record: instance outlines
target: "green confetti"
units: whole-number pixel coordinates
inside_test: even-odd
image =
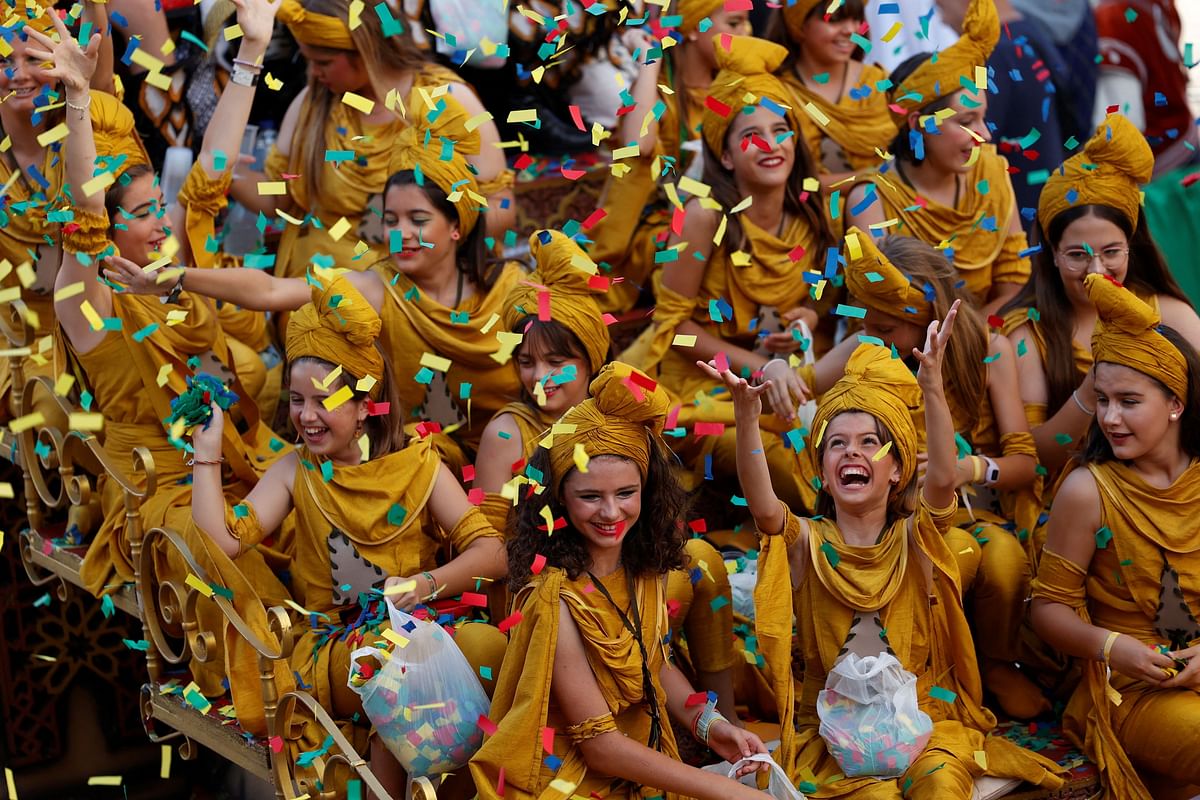
[[[1113,533],[1106,525],[1097,530],[1095,536],[1096,545],[1098,549],[1106,549],[1112,539]]]
[[[392,525],[396,527],[403,525],[408,513],[406,508],[398,504],[393,504],[389,510],[387,516],[387,521]]]
[[[938,686],[934,686],[929,689],[929,694],[931,698],[945,702],[952,705],[956,700],[957,694],[951,690]]]
[[[836,569],[840,562],[840,556],[835,548],[827,540],[821,544],[820,549],[832,568]]]
[[[1058,444],[1065,446],[1069,444],[1073,441],[1072,437],[1068,434],[1064,433],[1060,433],[1055,435],[1055,439]]]

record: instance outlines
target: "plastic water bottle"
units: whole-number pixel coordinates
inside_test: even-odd
[[[271,149],[277,139],[277,133],[273,122],[268,120],[263,122],[259,130],[253,153],[255,158],[253,166],[254,171],[261,171],[265,168],[265,164]]]
[[[174,146],[168,148],[166,152],[161,173],[160,184],[165,204],[170,207],[175,204],[178,193],[190,170],[193,162],[193,153],[189,147]]]

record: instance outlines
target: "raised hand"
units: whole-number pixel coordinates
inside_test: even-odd
[[[66,25],[53,10],[49,8],[48,13],[59,37],[58,42],[29,25],[24,28],[33,46],[28,49],[29,54],[35,58],[50,62],[50,66],[41,66],[43,73],[60,81],[69,92],[76,97],[87,92],[99,58],[102,37],[100,33],[93,33],[85,47],[80,46]]]
[[[167,295],[184,270],[179,267],[166,268],[153,272],[147,272],[141,267],[126,258],[114,255],[104,259],[104,275],[109,281],[122,285],[126,293],[148,295]]]
[[[237,10],[237,23],[241,27],[244,39],[247,43],[264,44],[268,43],[272,36],[275,16],[283,0],[232,0]]]
[[[811,399],[811,391],[793,368],[784,359],[772,359],[764,365],[762,372],[767,401],[773,412],[781,418],[790,421],[795,418],[798,406]]]
[[[211,404],[212,415],[207,423],[197,426],[192,435],[192,442],[194,453],[194,458],[198,461],[218,461],[222,458],[223,438],[224,412],[215,402]]]
[[[942,322],[935,320],[929,324],[924,351],[913,347],[913,354],[919,364],[917,379],[923,391],[928,392],[934,389],[941,391],[943,386],[942,375],[942,367],[945,353],[957,315],[961,300],[956,300]]]
[[[761,396],[770,387],[770,382],[765,382],[757,386],[750,385],[748,381],[735,374],[728,368],[718,371],[715,360],[711,362],[697,361],[696,365],[712,378],[722,381],[732,396],[737,417],[743,419],[757,419],[762,412],[762,403]]]

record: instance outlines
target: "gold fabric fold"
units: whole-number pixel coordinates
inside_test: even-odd
[[[870,94],[865,99],[856,99],[847,92],[834,104],[809,88],[793,70],[779,76],[794,96],[793,105],[799,110],[810,104],[828,121],[821,123],[816,116],[809,113],[798,114],[804,138],[815,164],[822,165],[822,139],[829,138],[838,145],[847,162],[853,170],[866,170],[876,168],[883,159],[877,151],[886,152],[897,133],[896,123],[889,112],[886,92],[879,90],[876,86],[887,79],[887,73],[877,65],[863,65],[858,85],[870,88]],[[787,8],[785,14],[785,20],[792,9]]]

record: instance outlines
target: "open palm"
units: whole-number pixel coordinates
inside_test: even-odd
[[[65,23],[50,9],[49,15],[60,40],[56,42],[45,34],[29,26],[24,28],[34,46],[28,50],[31,56],[51,63],[42,67],[43,73],[62,82],[66,88],[79,92],[86,91],[97,66],[101,45],[101,34],[94,33],[84,48],[74,39]]]

